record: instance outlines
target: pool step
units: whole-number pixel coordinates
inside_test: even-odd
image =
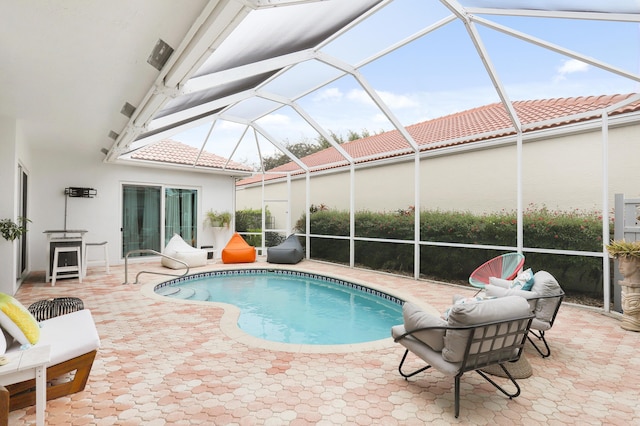
[[[190,300],[205,301],[209,300],[210,294],[208,290],[204,289],[194,289],[194,294],[188,299]]]
[[[204,301],[208,300],[210,295],[207,289],[195,289],[187,287],[176,287],[168,286],[157,292],[159,294],[170,297],[180,299],[191,300]]]
[[[170,297],[180,299],[189,299],[195,294],[195,290],[191,288],[187,288],[183,287],[184,288],[178,288],[178,291],[170,295]]]

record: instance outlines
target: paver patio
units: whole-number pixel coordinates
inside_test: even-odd
[[[334,425],[339,424],[362,425],[482,424],[617,425],[640,424],[640,334],[620,329],[619,315],[607,315],[598,310],[564,303],[552,330],[547,334],[552,350],[552,356],[543,360],[528,343],[524,352],[533,369],[533,376],[519,380],[523,393],[511,401],[474,373],[466,373],[461,380],[461,411],[458,420],[453,415],[453,379],[432,370],[405,381],[396,371],[404,349],[389,339],[335,350],[325,348],[282,350],[282,345],[256,342],[229,327],[230,315],[218,306],[183,303],[148,296],[149,287],[168,278],[145,274],[140,277],[141,284],[124,285],[124,266],[115,266],[107,276],[101,268],[91,268],[82,284],[75,279],[59,280],[54,288],[44,282],[44,273],[33,273],[15,295],[26,306],[35,301],[55,297],[80,297],[93,314],[102,342],[85,391],[48,402],[46,422],[50,425]],[[364,282],[427,304],[442,312],[448,307],[454,294],[472,294],[477,290],[428,281],[419,281],[385,274],[304,260],[292,268]],[[35,407],[10,412],[10,425],[34,424]],[[142,269],[169,272],[156,262],[129,264],[129,281],[135,281],[135,273]],[[231,266],[212,264],[191,272]],[[270,266],[261,259],[250,267]]]

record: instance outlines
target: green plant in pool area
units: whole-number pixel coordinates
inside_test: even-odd
[[[206,224],[212,227],[229,227],[230,223],[231,223],[232,217],[231,213],[227,212],[220,212],[209,210],[206,214]]]
[[[13,241],[21,236],[27,232],[26,223],[31,221],[24,217],[19,217],[16,223],[10,219],[4,219],[0,220],[0,233],[5,240],[9,241]]]

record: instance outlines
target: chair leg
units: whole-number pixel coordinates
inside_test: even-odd
[[[503,364],[499,364],[499,365],[505,373],[507,377],[515,387],[515,392],[509,392],[503,387],[499,385],[486,375],[480,370],[474,370],[496,388],[511,399],[516,397],[520,395],[520,391],[521,391],[520,387],[513,376],[510,373]]]
[[[537,333],[530,329],[528,335],[527,333],[527,338],[537,351],[543,358],[549,357],[551,352],[549,346],[545,338],[545,333],[541,330]],[[545,349],[544,353],[542,350],[534,341],[530,336],[531,335],[535,336],[538,340],[542,340],[544,344]]]
[[[460,409],[460,382],[461,374],[455,376],[454,382],[455,382],[454,388],[455,395],[454,393],[455,414],[455,418],[458,418]]]
[[[50,282],[51,282],[51,286],[55,286],[57,275],[57,270],[58,260],[59,258],[58,251],[54,251],[53,263]]]
[[[409,352],[408,348],[404,354],[400,363],[398,370],[401,376],[405,378],[405,380],[417,374],[430,368],[431,366],[432,365],[427,365],[415,371],[410,373],[406,373],[402,371],[402,367],[406,359]]]

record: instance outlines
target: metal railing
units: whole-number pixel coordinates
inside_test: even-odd
[[[140,271],[136,276],[135,282],[132,284],[138,284],[138,279],[140,275],[144,273],[160,275],[176,277],[183,277],[189,273],[189,267],[187,263],[183,261],[179,260],[156,251],[151,249],[138,249],[136,250],[132,250],[126,253],[125,258],[125,282],[122,284],[129,284],[128,279],[128,259],[131,254],[148,253],[155,254],[174,261],[179,263],[185,266],[186,270],[183,274],[173,274],[150,271]]]

